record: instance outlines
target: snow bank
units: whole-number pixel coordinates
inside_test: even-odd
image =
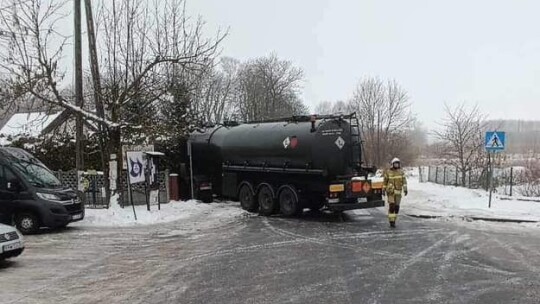
[[[151,207],[151,211],[147,211],[146,206],[135,206],[137,220],[135,220],[132,206],[127,206],[123,209],[116,203],[112,202],[110,209],[86,209],[86,214],[84,220],[79,222],[73,223],[72,226],[83,227],[122,227],[140,225],[148,225],[164,223],[182,220],[188,221],[201,216],[216,218],[223,218],[232,219],[245,216],[246,212],[241,209],[238,203],[230,202],[225,202],[206,204],[193,200],[187,201],[175,201],[161,205],[161,210],[159,210],[157,205]]]
[[[405,213],[416,215],[435,216],[478,217],[498,219],[540,221],[540,203],[531,201],[522,201],[505,197],[499,197],[494,193],[491,208],[488,208],[488,203],[489,193],[482,190],[474,190],[460,187],[446,186],[430,183],[419,183],[417,176],[411,176],[409,179],[409,196],[403,200],[402,207]]]

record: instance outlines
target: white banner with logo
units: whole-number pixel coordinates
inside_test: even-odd
[[[129,183],[132,184],[145,182],[145,162],[143,156],[143,152],[139,151],[127,151],[126,154],[126,158],[128,173]]]
[[[154,151],[154,146],[152,145],[123,145],[122,148],[123,165],[123,169],[126,170],[127,168],[128,162],[126,158],[126,153],[129,152],[135,151],[144,152],[149,152]]]

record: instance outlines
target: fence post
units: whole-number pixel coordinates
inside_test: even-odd
[[[168,169],[166,170],[165,171],[164,182],[165,186],[166,196],[167,203],[171,202],[170,201],[170,192],[169,175],[170,173]]]
[[[436,169],[435,178],[435,183],[439,184],[438,183],[438,174],[439,168],[437,165]]]
[[[431,182],[431,166],[429,166],[428,169],[428,182]]]
[[[169,192],[170,200],[175,201],[181,200],[180,199],[179,194],[180,196],[179,189],[179,175],[175,173],[171,173],[169,179],[169,188],[170,194]]]
[[[510,196],[513,196],[513,167],[511,167],[510,170]]]
[[[489,183],[491,171],[490,170],[492,169],[488,168],[487,170],[487,174],[485,174],[484,179],[484,183],[486,191],[487,192],[489,192],[489,185],[490,187]],[[492,166],[490,165],[489,165],[490,167]]]
[[[93,175],[92,177],[91,175],[92,187],[92,199],[94,207],[97,203],[97,193],[96,195],[97,187],[97,175]]]
[[[443,172],[443,185],[446,185],[446,178],[447,172],[447,168],[445,165]]]
[[[468,173],[469,173],[468,176],[468,188],[471,188],[471,179],[472,169],[470,169]]]

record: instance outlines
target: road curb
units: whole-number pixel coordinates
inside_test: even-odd
[[[493,218],[473,216],[449,216],[429,215],[407,214],[406,215],[408,216],[418,218],[428,219],[449,218],[456,218],[468,221],[487,221],[492,222],[515,223],[539,223],[540,221],[532,220],[513,219],[499,218]]]
[[[522,198],[510,197],[498,196],[497,198],[501,200],[507,200],[505,201],[515,200],[523,202],[531,202],[540,203],[540,199],[530,198]]]

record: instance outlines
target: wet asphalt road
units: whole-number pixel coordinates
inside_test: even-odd
[[[20,257],[0,264],[0,303],[540,303],[540,229],[512,224],[488,224],[426,220],[401,216],[395,230],[388,228],[382,209],[346,214],[342,217],[323,213],[307,213],[300,219],[273,217],[246,216],[209,222],[203,217],[156,226],[128,228],[76,228],[27,237],[27,251]]]

